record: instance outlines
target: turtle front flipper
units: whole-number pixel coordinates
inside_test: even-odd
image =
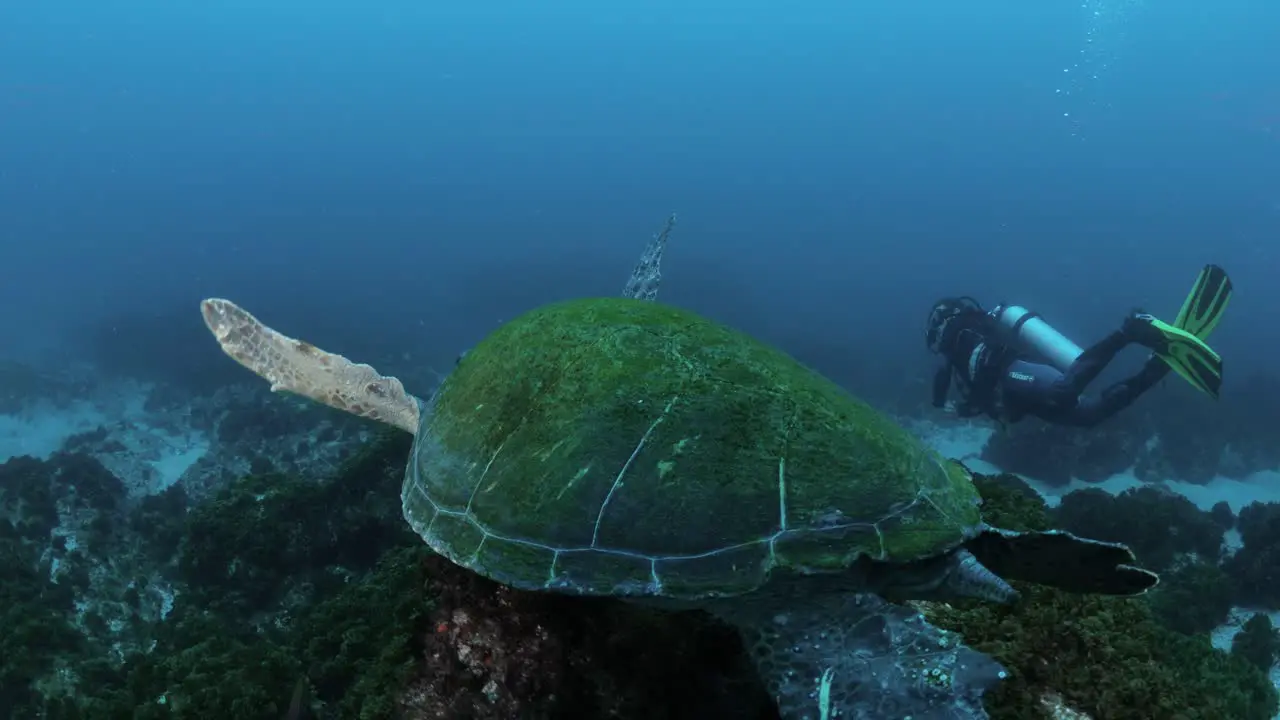
[[[398,379],[380,374],[369,365],[354,363],[342,356],[324,351],[308,343],[288,337],[265,325],[252,315],[229,300],[212,298],[200,303],[204,321],[226,354],[251,371],[270,382],[272,391],[288,391],[352,414],[388,424],[416,434],[420,418],[419,401],[407,393]]]
[[[909,606],[897,605],[871,594],[821,593],[791,596],[771,607],[753,604],[735,607],[739,599],[725,599],[709,610],[737,627],[783,720],[823,720],[839,718],[945,718],[957,720],[987,719],[981,700],[983,694],[1005,677],[1005,671],[995,660],[962,644],[961,637],[933,626]]]
[[[656,300],[661,280],[660,264],[669,236],[675,225],[676,215],[672,213],[667,220],[661,232],[653,237],[645,249],[641,258],[624,288],[623,297],[648,301]]]
[[[1137,559],[1126,545],[1081,538],[1063,531],[1032,532],[1017,532],[995,528],[986,529],[965,546],[986,567],[1003,578],[1026,581],[1070,592],[1125,596],[1140,594],[1155,586],[1159,579],[1156,574],[1135,566]]]

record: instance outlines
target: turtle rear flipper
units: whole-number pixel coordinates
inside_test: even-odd
[[[1031,532],[1017,532],[989,527],[965,546],[985,566],[1001,577],[1054,587],[1069,592],[1114,595],[1133,595],[1140,594],[1155,586],[1159,579],[1156,574],[1134,566],[1137,561],[1131,550],[1125,545],[1081,538],[1063,531]]]
[[[676,217],[673,213],[668,219],[662,230],[650,240],[624,288],[623,297],[648,301],[656,300],[661,281],[661,259],[671,232],[675,226]]]
[[[380,374],[369,365],[354,363],[342,356],[324,351],[308,343],[284,335],[265,325],[252,315],[229,300],[211,297],[200,304],[203,318],[224,352],[246,368],[270,382],[272,391],[288,391],[358,416],[378,421],[415,433],[419,425],[420,413],[418,401],[407,393],[398,379]]]

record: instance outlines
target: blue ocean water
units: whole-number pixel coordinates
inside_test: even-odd
[[[672,298],[773,336],[809,336],[834,346],[831,368],[869,351],[914,365],[923,308],[940,295],[965,293],[1035,305],[1077,337],[1099,335],[1135,304],[1170,313],[1201,263],[1220,262],[1245,287],[1218,342],[1237,370],[1268,367],[1280,343],[1268,316],[1278,210],[1275,12],[1252,3],[1116,2],[909,4],[852,9],[835,3],[809,3],[783,11],[772,3],[485,3],[447,8],[392,2],[373,9],[342,4],[113,2],[7,5],[0,10],[1,291],[8,350],[60,352],[88,324],[138,312],[188,314],[202,295],[225,294],[321,340],[407,347],[441,363],[503,317],[539,298],[612,289],[635,248],[672,211],[681,212],[684,238],[670,264]]]
[[[275,327],[423,386],[504,320],[550,299],[618,293],[643,246],[673,211],[680,218],[665,259],[663,299],[727,322],[782,348],[884,410],[917,420],[935,364],[922,342],[922,324],[933,300],[955,294],[1031,306],[1083,346],[1111,331],[1136,306],[1171,319],[1200,267],[1213,262],[1229,270],[1237,293],[1212,343],[1225,359],[1224,403],[1276,386],[1280,291],[1269,277],[1280,264],[1280,7],[1254,1],[1114,0],[851,3],[491,1],[464,3],[67,1],[0,3],[0,360],[28,369],[169,388],[200,397],[249,377],[218,350],[197,315],[201,298],[231,297]],[[26,408],[5,420],[4,455],[47,454],[66,440],[63,425]],[[116,390],[68,427],[78,432],[142,412],[143,401]],[[170,484],[215,442],[192,431],[173,454],[178,469],[156,471]],[[1276,413],[1236,400],[1233,422],[1265,435]],[[1191,485],[1280,469],[1249,461],[1246,473],[1213,466]],[[1205,510],[1221,497],[1186,491]],[[1267,499],[1272,488],[1255,487],[1240,498]],[[1106,378],[1138,364],[1127,354]]]

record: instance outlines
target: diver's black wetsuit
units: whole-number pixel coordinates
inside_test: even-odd
[[[1137,340],[1123,330],[1116,331],[1083,352],[1064,373],[1049,365],[1029,361],[1001,342],[999,330],[990,316],[981,312],[969,312],[948,321],[940,349],[946,361],[934,378],[932,400],[935,407],[944,407],[954,375],[963,399],[955,409],[962,418],[985,414],[1004,422],[1015,422],[1028,414],[1052,423],[1083,427],[1096,425],[1125,408],[1167,375],[1171,367],[1154,355],[1137,374],[1108,387],[1097,397],[1082,397],[1083,390],[1123,348]]]

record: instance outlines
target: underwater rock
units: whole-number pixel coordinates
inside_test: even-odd
[[[1147,597],[1128,598],[1069,594],[1050,588],[1014,583],[1024,600],[1012,608],[971,602],[929,604],[924,613],[934,623],[960,633],[973,648],[989,654],[1009,669],[1011,676],[983,699],[992,720],[1022,720],[1051,717],[1043,699],[1058,697],[1070,708],[1095,718],[1134,720],[1176,720],[1182,718],[1230,718],[1234,720],[1270,720],[1279,706],[1276,693],[1266,675],[1249,663],[1214,649],[1206,635],[1190,637],[1166,628],[1154,618]],[[1049,529],[1051,516],[1042,502],[1034,503],[1013,478],[976,476],[988,522],[1010,528]]]
[[[1099,482],[1132,466],[1143,445],[1142,438],[1117,430],[1105,432],[1053,425],[1032,419],[992,434],[982,449],[981,458],[1011,473],[1028,476],[1055,486],[1068,485],[1074,477],[1087,482]]]
[[[1184,496],[1157,486],[1144,486],[1126,490],[1116,495],[1094,487],[1067,493],[1053,512],[1055,524],[1080,536],[1127,544],[1145,567],[1160,572],[1170,568],[1182,555],[1191,554],[1211,563],[1216,563],[1221,552],[1224,535],[1221,525]]]
[[[66,408],[86,395],[88,384],[84,378],[72,373],[58,373],[10,360],[0,359],[0,414],[18,414],[41,403],[53,408]]]
[[[1224,562],[1222,567],[1231,578],[1236,604],[1251,607],[1280,608],[1280,503],[1266,503],[1254,502],[1241,509],[1236,523],[1244,545]]]
[[[1014,531],[1035,531],[1046,530],[1054,527],[1051,509],[1046,504],[1042,495],[1024,480],[1015,474],[1007,473],[999,475],[974,475],[982,497],[983,518],[989,523]]]
[[[125,483],[131,497],[153,494],[181,481],[189,497],[198,502],[232,480],[245,475],[278,472],[307,477],[331,476],[345,456],[371,437],[372,423],[254,386],[229,386],[208,395],[193,395],[167,385],[143,386],[100,386],[99,391],[113,402],[129,406],[129,411],[110,414],[121,417],[70,437],[61,445],[64,451],[92,454]],[[136,407],[140,396],[145,398],[141,414]]]
[[[1258,472],[1280,467],[1280,445],[1274,442],[1274,428],[1280,425],[1280,382],[1271,376],[1256,374],[1231,384],[1217,403],[1207,403],[1201,395],[1183,387],[1176,392],[1161,392],[1143,400],[1139,407],[1141,420],[1134,419],[1148,429],[1144,435],[1155,440],[1137,458],[1136,475],[1146,483],[1173,480],[1204,484],[1219,475],[1241,480]]]
[[[1089,715],[1069,707],[1061,697],[1055,693],[1050,693],[1041,697],[1041,706],[1047,716],[1048,720],[1092,720]]]
[[[1240,632],[1236,634],[1232,640],[1231,653],[1244,659],[1264,672],[1269,672],[1276,661],[1280,648],[1280,638],[1269,616],[1264,613],[1255,613],[1244,623]]]
[[[306,692],[305,717],[467,717],[776,718],[734,631],[699,613],[666,613],[616,602],[516,591],[491,583],[433,554],[402,520],[397,492],[410,437],[387,433],[344,463],[337,474],[319,482],[276,475],[243,478],[188,511],[180,486],[142,501],[127,517],[133,543],[147,547],[151,570],[163,571],[174,589],[165,617],[150,616],[145,634],[150,644],[132,643],[117,655],[98,642],[58,656],[63,684],[26,683],[22,707],[43,707],[50,717],[279,718],[300,678]],[[94,588],[85,583],[65,598],[64,610],[90,599]],[[71,638],[82,643],[87,635],[59,615]],[[148,584],[139,581],[124,596],[136,604]],[[54,676],[52,656],[40,668],[39,677]]]
[[[1207,483],[1218,474],[1223,451],[1230,439],[1231,414],[1228,401],[1206,402],[1204,397],[1178,380],[1171,380],[1170,387],[1143,398],[1140,408],[1151,441],[1138,459],[1133,473],[1144,482],[1153,483],[1175,480],[1200,484]]]
[[[405,718],[466,717],[480,719],[583,717],[644,718],[741,718],[745,720],[776,720],[777,712],[758,680],[734,630],[699,612],[673,613],[631,605],[612,599],[579,598],[517,591],[496,584],[438,558],[432,558],[429,587],[436,604],[422,638],[423,654],[399,699]]]
[[[291,397],[265,391],[256,386],[225,389],[211,397],[199,399],[200,414],[213,440],[208,450],[180,478],[189,496],[198,503],[237,478],[252,474],[280,473],[300,477],[320,478],[334,475],[344,459],[371,439],[379,428],[372,423]]]
[[[1205,404],[1203,397],[1192,391],[1153,394],[1135,408],[1107,421],[1101,429],[1054,426],[1032,418],[993,433],[982,451],[981,458],[1001,468],[1057,486],[1066,485],[1073,477],[1094,483],[1132,467],[1137,478],[1149,483],[1175,480],[1203,484],[1220,475],[1237,479],[1280,467],[1280,443],[1274,442],[1274,428],[1280,425],[1280,379],[1255,374],[1229,390],[1218,403]]]
[[[82,453],[57,452],[46,461],[23,455],[0,463],[0,498],[11,520],[30,529],[32,538],[46,535],[56,527],[60,521],[74,515],[109,513],[118,507],[125,497],[125,489],[122,482],[93,457]]]
[[[1236,516],[1234,512],[1226,501],[1220,501],[1211,506],[1210,515],[1214,522],[1225,530],[1229,530],[1234,528],[1236,524]]]
[[[1221,568],[1211,562],[1192,559],[1181,563],[1162,575],[1160,584],[1147,595],[1154,617],[1167,627],[1187,635],[1208,634],[1228,620],[1233,606],[1233,600],[1229,578]]]
[[[1243,479],[1258,472],[1280,468],[1280,443],[1275,442],[1275,429],[1280,426],[1280,379],[1272,373],[1255,373],[1247,378],[1227,396],[1223,398],[1223,413],[1228,421],[1217,431],[1227,440],[1219,470],[1222,475],[1235,479]]]
[[[156,425],[154,417],[146,420],[123,420],[72,436],[63,443],[63,450],[81,453],[94,458],[121,480],[128,496],[137,497],[156,493],[175,483],[179,479],[183,462],[189,463],[207,448],[207,442],[183,428],[163,428]]]
[[[16,539],[17,524],[0,522],[0,543],[21,543],[21,567],[5,567],[6,577],[26,579],[0,586],[1,646],[40,649],[0,660],[0,701],[10,708],[37,709],[47,717],[83,717],[280,719],[299,685],[304,689],[300,718],[635,718],[776,720],[777,714],[734,630],[699,612],[668,612],[614,600],[519,592],[484,579],[432,553],[402,520],[399,493],[410,436],[383,431],[324,478],[272,472],[236,479],[199,502],[180,485],[130,504],[91,458],[64,455],[46,462],[26,459],[1,465],[0,487],[53,488],[56,492],[23,491],[37,520],[24,526],[32,537],[53,538],[69,502],[110,513],[106,543],[82,560],[69,558],[56,584],[44,548]],[[983,699],[992,718],[1078,717],[1163,719],[1182,707],[1188,716],[1260,720],[1275,709],[1275,693],[1256,667],[1161,627],[1144,598],[1100,598],[1022,586],[1025,601],[1011,608],[983,603],[921,604],[926,616],[1007,667],[1011,676]],[[988,521],[1012,529],[1045,529],[1055,520],[1036,492],[1015,476],[977,477]],[[81,479],[84,489],[68,495],[53,469]]]
[[[1155,484],[1169,480],[1175,480],[1198,484],[1208,484],[1218,473],[1219,461],[1226,446],[1225,441],[1197,434],[1166,431],[1158,435],[1158,441],[1149,448],[1148,452],[1140,456],[1134,468],[1134,475],[1143,482]]]
[[[50,706],[50,699],[74,693],[75,675],[70,669],[86,661],[86,677],[96,661],[143,645],[142,629],[162,616],[162,587],[151,587],[142,567],[135,562],[138,542],[127,533],[124,485],[94,458],[80,453],[56,453],[46,460],[18,456],[0,465],[0,578],[0,692],[0,705],[10,717],[61,717]]]

